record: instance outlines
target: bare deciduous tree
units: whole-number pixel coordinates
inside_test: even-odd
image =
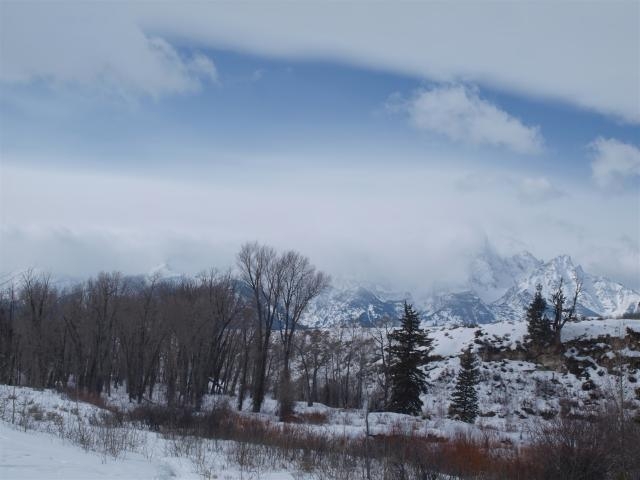
[[[283,349],[283,371],[281,377],[279,393],[279,413],[281,420],[292,414],[292,401],[290,363],[293,350],[293,339],[301,318],[311,301],[329,286],[329,277],[322,272],[318,271],[310,263],[308,258],[294,251],[287,251],[280,257],[279,262],[282,273],[281,288],[281,306],[278,310],[278,318],[280,322],[280,333]]]
[[[237,261],[242,281],[251,292],[255,314],[256,326],[254,336],[254,343],[255,353],[252,383],[252,409],[255,413],[260,411],[265,395],[265,379],[269,349],[274,322],[277,316],[282,288],[282,264],[279,260],[276,252],[272,247],[262,246],[255,242],[243,245],[237,257]]]
[[[561,347],[561,332],[566,323],[576,319],[576,312],[577,302],[582,290],[582,280],[576,277],[575,282],[576,286],[569,307],[564,307],[567,300],[563,290],[563,278],[561,278],[557,288],[552,294],[550,302],[554,309],[554,313],[552,325],[552,329],[554,334],[554,343],[557,347]]]

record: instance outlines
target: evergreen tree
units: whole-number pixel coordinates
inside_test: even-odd
[[[427,363],[429,354],[433,348],[432,344],[433,340],[427,336],[426,332],[420,328],[420,321],[418,315],[410,304],[404,303],[404,314],[401,320],[401,328],[394,331],[389,334],[390,345],[387,349],[390,361],[389,376],[391,387],[390,399],[387,409],[395,412],[416,415],[420,414],[422,405],[420,394],[424,393],[427,387],[426,376],[420,367]]]
[[[546,315],[547,303],[542,294],[542,284],[536,285],[536,292],[532,301],[526,311],[526,317],[529,342],[535,347],[541,347],[546,345],[552,340],[552,331],[550,322]]]
[[[478,414],[478,398],[476,390],[476,386],[479,380],[479,372],[477,359],[471,350],[471,346],[469,346],[460,357],[461,369],[458,375],[456,385],[449,410],[449,418],[458,419],[468,423],[473,423]]]

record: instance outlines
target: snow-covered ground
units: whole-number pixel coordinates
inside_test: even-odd
[[[597,320],[586,320],[578,322],[567,323],[562,330],[562,341],[564,342],[572,340],[593,338],[610,336],[621,338],[626,336],[627,329],[640,333],[640,320],[628,319],[609,319]]]
[[[97,416],[105,414],[105,410],[87,403],[73,401],[54,391],[48,390],[41,391],[24,387],[16,388],[0,384],[0,478],[4,480],[50,480],[63,479],[76,480],[108,479],[119,480],[171,479],[200,480],[207,477],[228,480],[255,478],[267,480],[294,480],[292,474],[282,469],[262,469],[258,478],[255,466],[241,466],[229,460],[234,451],[234,442],[200,440],[184,443],[164,438],[160,434],[139,428],[105,428],[95,424]]]
[[[185,469],[176,469],[172,462],[164,462],[158,459],[149,460],[140,454],[130,453],[125,458],[117,459],[106,457],[96,452],[84,450],[80,447],[66,442],[52,434],[35,431],[19,431],[9,424],[0,421],[0,477],[4,479],[63,480],[114,479],[135,479],[139,480],[179,478],[201,478]]]
[[[434,339],[434,350],[433,354],[446,357],[459,355],[469,344],[473,344],[476,332],[481,331],[483,340],[491,340],[492,344],[504,348],[516,349],[518,345],[523,343],[527,330],[527,322],[519,321],[505,321],[473,327],[464,327],[452,325],[428,328],[429,335]],[[640,333],[640,320],[609,318],[600,320],[592,319],[567,323],[562,330],[562,341],[565,342],[578,339],[593,339],[606,336],[622,338],[626,335],[627,328]]]
[[[599,407],[622,383],[603,363],[617,355],[632,360],[640,356],[636,343],[620,343],[614,353],[609,339],[623,340],[628,329],[640,333],[640,320],[605,319],[566,324],[562,341],[571,343],[564,356],[567,360],[584,363],[583,370],[573,373],[565,368],[552,369],[518,358],[526,331],[524,322],[502,322],[476,327],[431,327],[428,334],[434,339],[434,354],[439,358],[428,366],[429,392],[423,396],[423,417],[414,417],[386,412],[372,412],[368,418],[372,435],[408,432],[427,437],[451,438],[459,433],[516,447],[528,443],[532,429],[562,412],[584,413]],[[276,480],[315,478],[292,463],[238,463],[238,444],[234,442],[196,439],[186,442],[169,438],[141,427],[133,428],[130,424],[107,428],[102,421],[109,412],[91,404],[74,401],[56,392],[0,385],[0,479],[74,479],[111,478],[115,479],[214,478],[229,480],[255,478]],[[481,363],[478,390],[480,416],[473,425],[447,419],[447,411],[459,367],[459,354],[470,344],[477,350],[484,341],[505,353],[504,358]],[[296,415],[321,414],[324,420],[316,424],[292,424],[291,428],[298,428],[307,433],[336,439],[359,438],[365,436],[365,418],[362,410],[331,408],[317,403],[310,407],[303,403],[296,403]],[[246,411],[241,414],[279,428],[276,401],[268,397],[259,416]],[[625,397],[628,405],[638,410],[640,406],[629,370],[623,379]],[[121,388],[104,401],[123,412],[134,408]],[[232,400],[219,396],[207,396],[204,405],[205,410],[217,403]],[[597,353],[580,351],[582,341],[590,341]]]

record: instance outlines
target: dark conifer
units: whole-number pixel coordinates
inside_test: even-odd
[[[473,423],[478,414],[478,398],[476,388],[479,378],[479,372],[477,359],[471,350],[471,346],[469,346],[460,357],[461,368],[457,378],[457,382],[449,409],[449,417],[455,419],[461,420],[468,423]]]
[[[426,332],[420,328],[420,321],[418,315],[413,309],[411,305],[405,302],[404,309],[404,314],[401,320],[401,328],[396,330],[389,334],[390,344],[388,351],[390,359],[389,375],[391,386],[391,394],[389,403],[386,408],[391,411],[414,415],[420,414],[422,406],[420,395],[425,392],[427,387],[426,376],[421,367],[428,362],[428,356],[432,349],[432,339],[428,337]]]
[[[526,311],[526,317],[528,333],[528,338],[531,345],[535,347],[542,347],[547,345],[552,339],[552,331],[550,322],[546,315],[547,303],[542,294],[542,285],[538,284],[536,287],[536,292],[532,301]]]

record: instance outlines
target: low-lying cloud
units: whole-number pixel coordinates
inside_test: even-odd
[[[280,248],[294,248],[308,255],[317,266],[335,276],[391,283],[397,288],[421,292],[435,287],[460,284],[466,277],[470,256],[484,247],[486,237],[504,254],[526,249],[545,259],[566,252],[585,265],[597,265],[597,272],[638,287],[638,263],[623,268],[615,259],[616,252],[630,250],[615,238],[637,239],[638,213],[632,193],[601,197],[571,184],[557,187],[570,193],[557,199],[551,212],[546,202],[521,202],[518,181],[526,181],[527,175],[507,181],[477,182],[473,189],[459,187],[468,177],[484,178],[468,169],[398,165],[391,168],[372,166],[366,170],[333,167],[320,171],[311,168],[281,171],[265,170],[244,173],[242,182],[230,181],[225,175],[202,172],[192,180],[151,179],[13,167],[3,168],[2,206],[3,224],[0,233],[0,262],[3,270],[18,270],[31,266],[67,275],[91,275],[97,271],[118,269],[128,273],[144,273],[164,262],[179,272],[194,273],[213,266],[223,269],[234,266],[234,255],[243,242],[256,240]],[[606,251],[613,257],[606,262]]]

